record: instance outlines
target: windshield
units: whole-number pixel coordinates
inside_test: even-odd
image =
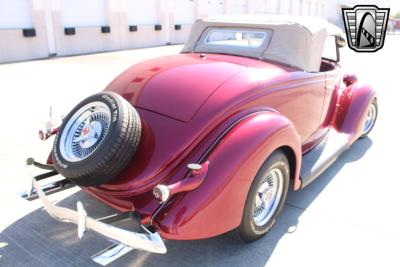
[[[328,36],[324,44],[324,46],[322,54],[322,58],[330,61],[337,62],[338,60],[336,40],[336,37],[331,35],[332,36]]]

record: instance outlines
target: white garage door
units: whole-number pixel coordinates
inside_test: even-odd
[[[127,13],[128,11],[128,21],[129,25],[155,25],[160,23],[158,14],[159,14],[159,0],[128,0]]]
[[[320,16],[324,18],[325,18],[325,4],[321,4],[320,7]]]
[[[208,16],[215,16],[224,14],[224,9],[225,1],[223,0],[209,0],[208,3]]]
[[[309,15],[311,16],[315,16],[316,8],[316,7],[315,3],[311,2],[311,6]]]
[[[106,0],[61,0],[61,15],[64,28],[65,27],[95,26],[102,26],[107,25],[107,14],[106,12],[107,8],[107,4]]]
[[[174,11],[174,23],[177,24],[193,24],[196,19],[195,6],[194,0],[173,0],[173,5],[172,7]]]
[[[312,14],[312,3],[313,2],[309,1],[307,3],[306,11],[306,15],[311,16]]]
[[[300,15],[300,0],[293,0],[292,3],[292,15]]]
[[[0,29],[25,28],[32,28],[33,26],[31,10],[31,0],[0,0]]]
[[[278,1],[280,0],[270,0],[268,1],[267,2],[267,13],[272,14],[277,14],[278,12],[279,5]]]
[[[280,3],[280,14],[289,15],[291,12],[291,5],[290,0],[281,0]]]
[[[246,14],[247,12],[247,0],[233,0],[233,4],[231,13],[234,14]]]
[[[319,4],[320,3],[315,3],[315,12],[314,16],[318,17],[320,15]]]
[[[263,14],[267,13],[267,0],[256,0],[255,3],[255,13],[258,14]]]

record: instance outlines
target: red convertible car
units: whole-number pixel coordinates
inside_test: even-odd
[[[190,37],[180,54],[149,60],[131,67],[111,82],[103,92],[90,96],[77,105],[65,118],[59,128],[39,132],[43,140],[55,134],[54,145],[46,164],[39,163],[30,158],[27,163],[50,171],[33,178],[33,189],[26,195],[28,199],[40,198],[49,214],[59,220],[77,224],[80,239],[88,228],[116,242],[112,247],[93,257],[94,261],[105,264],[133,248],[158,253],[166,253],[163,239],[186,240],[209,238],[229,232],[245,242],[254,241],[267,233],[274,224],[285,202],[291,179],[295,190],[305,187],[332,164],[350,145],[370,132],[374,126],[378,111],[376,93],[371,87],[358,83],[356,75],[341,75],[339,51],[345,44],[341,30],[335,26],[316,18],[273,16],[223,16],[198,20],[193,27]],[[98,220],[88,216],[81,201],[77,205],[77,211],[53,205],[45,196],[76,184],[96,198],[121,212]],[[116,227],[113,223],[123,219],[140,221],[141,230],[136,232]],[[39,185],[39,181],[58,174],[66,178],[44,188]]]

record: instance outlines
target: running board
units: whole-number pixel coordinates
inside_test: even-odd
[[[335,162],[338,157],[349,147],[350,143],[350,136],[347,134],[339,133],[332,129],[324,140],[314,148],[310,151],[305,154],[302,159],[301,171],[300,175],[302,182],[302,188],[308,185],[316,178]]]

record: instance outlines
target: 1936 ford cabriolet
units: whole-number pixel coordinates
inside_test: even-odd
[[[131,67],[109,84],[105,90],[82,101],[67,115],[59,128],[39,132],[44,140],[55,133],[54,145],[47,164],[42,164],[29,159],[27,163],[51,171],[33,178],[33,188],[27,198],[39,197],[50,215],[59,220],[77,224],[79,238],[89,228],[119,243],[94,258],[98,263],[107,264],[123,249],[140,249],[157,253],[166,253],[166,248],[162,239],[186,240],[207,238],[233,231],[238,238],[247,242],[260,238],[272,227],[284,204],[291,178],[296,191],[306,186],[325,170],[356,140],[366,136],[373,128],[377,115],[376,93],[370,86],[360,85],[355,75],[341,75],[339,63],[339,48],[346,45],[340,29],[320,19],[276,16],[225,16],[199,20],[194,25],[189,39],[180,54],[149,60]],[[102,219],[88,217],[82,203],[78,202],[76,211],[53,205],[45,196],[66,187],[70,184],[81,186],[83,190],[122,212]],[[135,232],[115,227],[111,223],[127,218],[140,221],[142,231]],[[43,190],[38,181],[60,173],[65,179]]]

